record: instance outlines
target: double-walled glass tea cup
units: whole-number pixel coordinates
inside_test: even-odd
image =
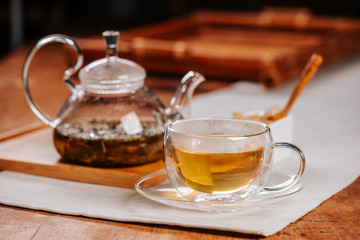
[[[284,191],[295,186],[299,181],[304,171],[305,165],[305,159],[301,149],[289,143],[281,142],[275,143],[272,138],[270,127],[260,122],[236,119],[214,118],[206,119],[196,119],[180,120],[173,123],[167,128],[164,140],[164,160],[169,181],[180,195],[192,202],[207,202],[226,203],[250,200],[259,193],[264,194]],[[269,179],[272,166],[273,150],[277,147],[287,147],[298,153],[300,163],[298,171],[292,178],[273,186],[264,186]]]

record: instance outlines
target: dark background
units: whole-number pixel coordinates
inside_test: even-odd
[[[0,5],[0,58],[20,47],[48,34],[55,33],[60,33],[84,37],[99,34],[106,29],[124,30],[140,26],[163,21],[184,15],[200,9],[241,11],[261,11],[265,6],[282,7],[306,7],[314,14],[328,16],[354,17],[360,18],[360,0],[325,1],[283,0],[254,0],[250,1],[238,0],[101,0],[97,1],[73,0],[1,0]]]

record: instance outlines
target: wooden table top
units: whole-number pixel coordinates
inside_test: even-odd
[[[64,215],[0,205],[0,239],[152,239],[156,240],[167,239],[251,239],[264,238],[261,236],[226,232],[187,228],[172,226],[109,221],[82,217]],[[360,177],[355,182],[323,203],[315,209],[277,233],[267,239],[360,239],[360,200],[359,196],[360,188]],[[0,134],[14,133],[18,129],[24,130],[30,127],[38,126],[42,124],[30,109],[26,102],[21,82],[21,68],[28,49],[23,49],[8,56],[0,61],[0,122]],[[40,106],[51,114],[55,114],[69,93],[62,81],[62,75],[69,60],[57,47],[50,47],[40,52],[31,66],[31,86],[35,100],[39,102]],[[167,105],[178,83],[175,78],[149,76],[145,82],[160,98]],[[199,94],[226,86],[228,82],[212,80],[202,84],[196,92]]]

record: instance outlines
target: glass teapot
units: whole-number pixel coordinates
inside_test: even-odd
[[[95,61],[81,69],[79,73],[80,84],[75,84],[70,80],[71,76],[79,70],[83,62],[83,56],[79,47],[72,39],[64,35],[51,35],[40,39],[30,51],[24,63],[22,77],[25,94],[28,102],[34,113],[44,122],[54,128],[53,138],[55,147],[64,160],[72,163],[97,167],[118,167],[145,164],[162,158],[163,148],[163,136],[165,129],[169,123],[183,117],[182,111],[190,102],[194,89],[205,80],[201,74],[191,71],[183,77],[171,101],[169,108],[165,108],[156,95],[143,84],[146,74],[145,70],[139,65],[131,61],[117,57],[117,47],[119,32],[115,31],[105,31],[103,35],[106,43],[106,57]],[[32,58],[41,47],[54,42],[60,42],[71,46],[77,52],[77,61],[74,66],[65,71],[64,82],[70,89],[72,93],[60,110],[56,119],[52,119],[49,115],[41,111],[31,97],[28,85],[28,72]]]

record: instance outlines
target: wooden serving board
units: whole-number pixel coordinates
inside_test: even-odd
[[[52,129],[48,127],[43,129],[38,130],[8,139],[0,142],[0,170],[8,170],[30,174],[55,178],[112,186],[127,188],[134,188],[134,185],[138,179],[152,172],[159,170],[163,168],[163,163],[161,160],[144,165],[132,167],[118,168],[97,168],[82,166],[61,162],[61,158],[54,148],[52,138]]]

